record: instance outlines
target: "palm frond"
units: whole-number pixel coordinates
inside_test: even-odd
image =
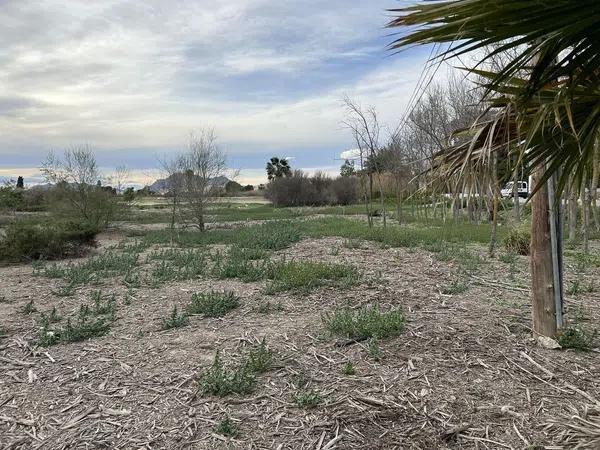
[[[435,43],[453,43],[452,47],[440,54],[439,58],[447,58],[495,46],[494,50],[486,56],[484,60],[509,50],[517,50],[517,55],[497,75],[491,83],[492,91],[524,70],[529,70],[532,75],[519,95],[527,100],[541,89],[559,79],[567,80],[570,85],[577,86],[586,75],[600,70],[600,0],[543,0],[539,1],[523,0],[459,0],[441,2],[437,1],[422,2],[414,6],[389,10],[399,16],[388,22],[388,27],[411,27],[414,31],[401,35],[390,44],[390,48],[398,50],[411,46]]]
[[[600,128],[600,89],[597,77],[587,77],[585,83],[565,89],[559,84],[541,90],[525,104],[517,108],[514,98],[527,80],[513,78],[511,82],[501,86],[496,97],[489,99],[489,109],[472,127],[456,131],[454,135],[462,137],[459,143],[448,147],[435,155],[433,169],[443,176],[463,176],[467,169],[472,170],[489,163],[493,152],[518,153],[520,163],[531,168],[543,166],[545,170],[541,182],[546,181],[552,174],[560,172],[557,189],[560,193],[569,182],[579,186],[593,159],[594,148]],[[479,72],[483,76],[493,79],[494,73]]]

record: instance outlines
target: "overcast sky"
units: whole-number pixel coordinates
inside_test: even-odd
[[[297,0],[293,1],[271,0],[143,0],[0,0],[0,177],[26,176],[31,183],[37,180],[37,168],[49,150],[87,142],[95,149],[100,165],[107,170],[123,163],[133,169],[136,182],[156,175],[157,157],[184,149],[189,131],[207,126],[214,126],[232,167],[241,169],[240,182],[262,182],[266,159],[274,155],[293,157],[292,167],[338,171],[340,153],[353,147],[350,133],[340,125],[345,113],[340,101],[346,94],[378,109],[384,123],[392,127],[399,121],[429,52],[425,48],[393,55],[384,47],[392,40],[384,26],[390,16],[385,10],[406,3],[393,0]]]

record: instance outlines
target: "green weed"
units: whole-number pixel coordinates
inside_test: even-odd
[[[268,278],[272,281],[266,288],[267,294],[272,294],[284,291],[295,291],[306,292],[325,285],[332,285],[340,287],[350,286],[356,284],[358,280],[358,271],[353,267],[349,265],[337,264],[328,264],[320,262],[311,262],[305,261],[297,262],[293,261],[289,262],[284,261],[274,264]]]
[[[186,309],[189,314],[201,314],[206,317],[221,317],[231,310],[237,308],[240,303],[239,298],[233,291],[217,292],[213,291],[208,293],[197,293],[193,294],[191,302]]]
[[[561,330],[558,336],[558,343],[565,349],[574,349],[580,351],[588,351],[594,346],[597,335],[597,330],[590,332],[584,329],[584,328],[577,324],[577,325],[567,327]]]
[[[184,313],[180,314],[178,310],[177,305],[173,305],[169,316],[162,321],[162,330],[168,330],[182,327],[187,325],[189,321],[188,316]]]
[[[259,346],[256,350],[253,350],[248,354],[245,366],[245,369],[255,374],[261,374],[268,371],[271,368],[273,356],[272,351],[268,349],[264,337]]]
[[[459,278],[456,278],[445,288],[442,291],[443,294],[450,295],[456,295],[467,291],[469,287],[468,283],[467,283]]]
[[[392,310],[387,312],[383,312],[376,306],[371,307],[363,307],[357,310],[353,310],[349,308],[339,309],[331,313],[322,314],[322,320],[327,330],[333,335],[337,335],[352,339],[376,338],[381,339],[397,336],[401,334],[404,329],[405,323],[405,318],[401,309]]]
[[[499,260],[504,263],[509,264],[514,264],[516,261],[516,254],[511,252],[507,252],[499,255]]]
[[[102,291],[92,291],[90,295],[93,303],[92,308],[92,314],[97,316],[102,315],[106,315],[112,320],[114,320],[116,315],[116,300],[114,294],[110,295],[102,295]]]
[[[361,249],[365,248],[363,241],[359,239],[355,239],[351,238],[349,239],[345,239],[343,243],[343,247],[350,249]]]
[[[353,364],[350,360],[346,361],[346,362],[342,371],[343,374],[346,375],[351,376],[356,374],[356,371]]]
[[[376,338],[374,338],[369,340],[367,348],[370,357],[375,361],[380,361],[383,355],[383,353]]]
[[[234,247],[225,257],[220,253],[215,254],[215,264],[213,268],[213,276],[220,279],[226,279],[237,278],[245,282],[252,282],[261,280],[268,276],[272,268],[272,264],[268,259],[264,259],[256,261],[252,259],[248,259],[246,253],[238,250]]]
[[[218,434],[228,437],[236,437],[238,434],[237,428],[229,416],[226,415],[220,422],[215,425],[214,430]]]
[[[22,313],[26,315],[29,315],[33,313],[37,312],[37,308],[35,306],[34,301],[32,298],[22,309]]]
[[[198,380],[200,391],[204,394],[211,394],[223,397],[233,393],[242,394],[246,394],[252,392],[256,383],[256,375],[243,366],[235,369],[229,369],[224,366],[220,356],[220,352],[217,352],[211,367],[202,373]]]
[[[311,409],[317,407],[322,401],[322,397],[318,392],[313,390],[314,391],[303,392],[295,394],[293,398],[295,403],[300,407],[307,409]]]

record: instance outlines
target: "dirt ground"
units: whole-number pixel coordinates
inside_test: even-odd
[[[575,448],[580,442],[600,449],[600,356],[597,351],[584,352],[549,350],[537,346],[530,337],[530,314],[526,257],[517,257],[510,279],[507,264],[495,259],[481,264],[467,291],[453,296],[441,293],[456,278],[456,263],[438,260],[434,254],[420,249],[383,249],[371,242],[360,248],[346,248],[342,239],[304,240],[281,252],[288,258],[350,263],[360,269],[360,283],[349,289],[326,287],[307,294],[264,295],[264,282],[249,283],[209,279],[172,283],[157,289],[137,288],[130,304],[122,303],[128,288],[113,280],[102,281],[102,292],[118,295],[117,319],[108,335],[83,342],[37,348],[38,314],[25,315],[21,310],[32,298],[38,311],[50,311],[55,305],[63,315],[76,310],[96,286],[81,287],[73,297],[57,297],[53,292],[62,281],[32,276],[32,266],[22,265],[0,268],[0,324],[6,333],[0,340],[0,448],[9,449],[339,449],[426,449]],[[407,320],[406,331],[397,338],[381,341],[382,360],[374,361],[364,342],[348,345],[324,331],[321,314],[347,304],[352,306],[378,304],[383,308],[403,307]],[[197,392],[196,376],[211,364],[216,351],[233,360],[264,337],[274,353],[274,368],[259,377],[256,390],[248,396],[204,397]],[[183,308],[193,292],[232,289],[242,298],[242,305],[218,320],[194,316],[186,327],[161,332],[161,322],[175,303]],[[567,300],[584,311],[590,321],[599,318],[599,294],[589,292]],[[324,401],[314,409],[299,408],[292,398],[301,384],[319,392]],[[229,439],[215,432],[214,427],[226,414],[234,421],[239,435]],[[283,304],[283,310],[265,314],[257,311],[257,305],[266,300]],[[104,236],[99,251],[122,238],[113,234]],[[342,374],[347,360],[353,361],[356,375]],[[597,279],[599,269],[589,269],[586,278]]]

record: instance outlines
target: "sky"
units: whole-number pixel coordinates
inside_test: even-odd
[[[99,165],[107,175],[117,166],[126,165],[131,171],[131,182],[140,186],[160,176],[158,160],[185,149],[190,131],[213,127],[231,168],[239,170],[238,182],[256,184],[266,181],[264,166],[271,156],[290,157],[291,167],[339,173],[340,155],[354,147],[351,134],[342,124],[345,115],[342,100],[346,95],[366,106],[376,107],[382,123],[392,130],[401,118],[430,51],[424,47],[394,54],[385,48],[393,39],[385,25],[391,16],[386,10],[408,3],[394,0],[293,0],[169,0],[0,0],[0,180],[23,175],[29,185],[42,181],[38,168],[50,150],[60,153],[61,149],[86,143],[94,149]]]

